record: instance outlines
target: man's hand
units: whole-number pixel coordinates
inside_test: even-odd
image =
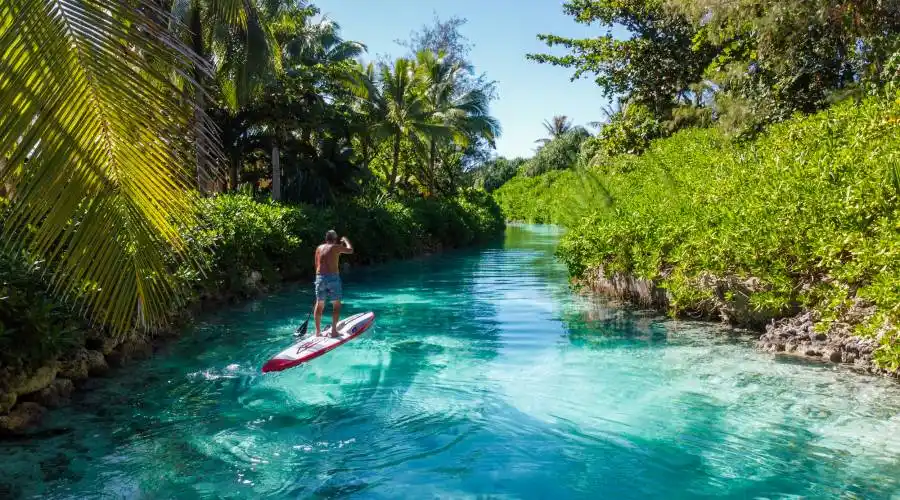
[[[351,244],[349,240],[345,237],[341,237],[340,241],[344,245],[345,249],[343,253],[353,253],[353,249]]]

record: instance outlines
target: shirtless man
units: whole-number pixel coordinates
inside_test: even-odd
[[[333,307],[332,336],[338,335],[337,328],[341,308],[342,290],[342,285],[339,272],[339,259],[341,254],[353,254],[353,249],[349,241],[343,236],[338,243],[338,234],[333,230],[329,230],[326,234],[324,243],[318,246],[315,253],[315,261],[316,275],[315,286],[316,302],[314,310],[316,336],[321,335],[321,319],[324,311],[326,297],[332,301]]]

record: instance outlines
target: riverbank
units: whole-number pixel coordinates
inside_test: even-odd
[[[575,285],[589,290],[594,293],[656,311],[694,320],[721,321],[735,327],[755,332],[759,335],[756,345],[758,349],[771,353],[842,365],[860,373],[900,378],[900,370],[890,370],[878,364],[876,356],[879,346],[878,339],[864,338],[854,334],[853,329],[874,313],[874,308],[858,301],[839,321],[830,322],[826,331],[821,332],[822,318],[818,312],[806,310],[793,316],[778,317],[769,312],[753,310],[748,300],[758,281],[741,282],[736,280],[706,280],[707,291],[716,299],[705,302],[704,307],[676,310],[671,305],[672,296],[659,282],[621,273],[608,274],[601,268],[587,271],[584,276],[573,280]]]
[[[519,175],[494,193],[508,219],[559,223],[568,227],[558,252],[573,278],[601,292],[623,297],[673,314],[726,322],[760,332],[760,349],[842,363],[874,373],[897,375],[900,366],[900,203],[900,142],[896,141],[900,101],[895,97],[843,103],[815,115],[796,118],[772,127],[750,142],[737,142],[712,129],[690,129],[656,142],[643,155],[623,155],[603,161],[584,171],[566,170],[531,178]]]
[[[232,304],[276,290],[283,284],[311,278],[314,274],[312,254],[327,229],[334,228],[351,239],[356,251],[343,260],[348,266],[362,266],[480,243],[501,234],[504,225],[498,206],[484,192],[466,191],[452,199],[418,199],[377,204],[355,199],[333,209],[262,202],[240,195],[220,196],[207,200],[206,225],[191,230],[192,242],[206,249],[205,275],[179,274],[194,290],[182,309],[173,312],[171,327],[153,333],[133,331],[118,337],[88,326],[66,305],[47,292],[38,267],[28,265],[21,259],[8,256],[0,260],[0,297],[0,354],[0,435],[24,432],[39,422],[49,409],[65,405],[75,390],[85,387],[91,378],[110,376],[128,363],[151,356],[158,347],[176,336],[201,311]]]

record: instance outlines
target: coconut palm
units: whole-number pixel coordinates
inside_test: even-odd
[[[282,45],[281,64],[286,73],[282,81],[271,81],[272,86],[291,85],[290,94],[295,97],[295,103],[306,109],[293,115],[294,127],[300,131],[300,148],[315,149],[312,139],[313,131],[320,129],[329,100],[334,98],[337,87],[350,88],[356,80],[352,61],[365,51],[365,46],[359,42],[343,40],[339,35],[339,25],[326,17],[316,22],[311,22],[311,14],[319,12],[314,9],[304,9],[300,11],[289,11],[273,24],[272,30],[277,41]],[[281,198],[280,188],[281,180],[279,144],[289,139],[288,128],[284,122],[271,122],[272,133],[273,197]],[[298,114],[305,118],[296,120]]]
[[[429,147],[427,159],[428,165],[427,173],[429,189],[433,192],[436,186],[436,165],[440,144],[450,142],[463,148],[479,138],[485,139],[493,148],[495,137],[499,134],[500,126],[496,119],[489,115],[489,98],[485,89],[478,87],[466,89],[463,83],[467,69],[460,61],[452,62],[431,51],[423,51],[417,54],[417,64],[423,75],[426,99],[432,127],[427,138]]]
[[[364,65],[357,63],[353,73],[356,81],[351,87],[354,99],[350,100],[350,108],[353,115],[349,123],[351,135],[355,139],[356,145],[355,149],[361,159],[362,166],[368,168],[379,149],[378,126],[385,117],[379,115],[381,99],[380,90],[377,85],[377,73],[375,63],[369,63]]]
[[[573,127],[571,120],[566,115],[558,115],[553,117],[550,121],[545,120],[543,125],[548,134],[549,137],[538,139],[535,142],[545,145],[554,139],[565,134],[566,132],[570,131]]]
[[[356,92],[365,102],[363,107],[377,118],[374,133],[375,139],[390,139],[391,155],[391,169],[388,175],[388,191],[393,193],[399,173],[399,167],[402,143],[407,140],[418,151],[424,151],[424,142],[429,132],[434,130],[429,118],[428,104],[423,89],[422,75],[417,70],[414,62],[405,58],[398,58],[393,64],[380,66],[378,81],[371,81],[367,78],[361,78]]]
[[[269,79],[271,74],[280,72],[280,49],[270,27],[272,20],[278,18],[284,10],[297,8],[297,2],[285,0],[172,0],[169,9],[176,21],[168,28],[214,68],[215,79],[196,72],[193,77],[201,90],[194,94],[197,109],[204,110],[210,106],[206,95],[212,95],[216,100],[215,104],[227,113],[223,118],[226,123],[226,130],[232,128],[230,122],[240,121],[238,115],[240,107],[247,105]],[[198,142],[196,162],[198,166],[204,166],[211,161],[204,153],[205,146]],[[232,159],[229,175],[232,188],[236,187],[235,163]],[[226,144],[234,142],[234,137],[224,137]],[[201,188],[207,189],[206,183],[198,179]]]
[[[254,149],[265,147],[269,151],[272,181],[271,193],[274,200],[284,200],[284,180],[296,187],[296,183],[284,178],[284,173],[302,163],[306,165],[316,162],[319,155],[318,146],[326,143],[319,137],[313,140],[313,132],[323,133],[335,127],[325,126],[333,113],[329,110],[351,92],[348,87],[356,81],[353,58],[361,54],[365,47],[360,43],[342,40],[338,34],[339,26],[326,18],[313,23],[313,18],[319,11],[313,7],[294,7],[280,9],[272,19],[267,18],[267,30],[274,40],[273,45],[279,48],[278,63],[271,66],[270,71],[259,75],[260,83],[248,97],[248,102],[238,102],[240,112],[230,121],[246,127],[241,133],[243,140],[227,142]],[[235,139],[232,128],[224,125],[223,132],[227,139]],[[236,179],[237,164],[233,161],[231,176]],[[299,164],[296,157],[287,158],[288,153],[305,157]],[[230,79],[222,79],[226,84]]]
[[[171,271],[185,264],[196,269],[195,256],[181,234],[181,228],[197,224],[198,216],[193,174],[194,144],[200,144],[204,156],[217,157],[212,125],[203,112],[184,99],[184,94],[198,91],[191,80],[175,76],[195,74],[206,77],[212,73],[202,59],[166,29],[178,22],[151,1],[122,2],[118,0],[0,0],[0,147],[0,185],[6,185],[11,206],[3,221],[3,241],[24,250],[48,267],[53,287],[79,303],[93,320],[121,332],[136,322],[148,327],[162,324],[173,303],[184,297]]]

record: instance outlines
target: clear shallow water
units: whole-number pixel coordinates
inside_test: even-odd
[[[260,375],[262,362],[283,348],[311,302],[311,286],[287,292],[209,317],[164,353],[100,383],[68,408],[53,413],[42,438],[0,444],[0,498],[413,498],[490,496],[512,498],[900,498],[900,385],[820,365],[781,361],[754,350],[749,339],[725,335],[716,327],[634,312],[569,292],[564,268],[551,257],[558,236],[551,227],[510,227],[503,245],[354,271],[345,278],[346,314],[373,309],[378,316],[376,326],[361,337],[307,365],[276,374]]]

